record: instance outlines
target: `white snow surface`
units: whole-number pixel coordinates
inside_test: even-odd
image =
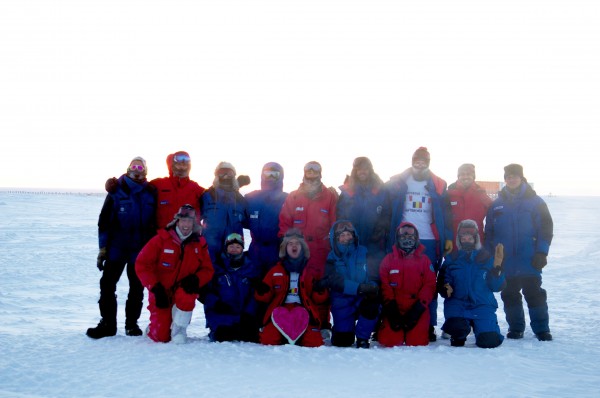
[[[264,346],[248,343],[210,343],[207,337],[202,306],[197,306],[189,329],[190,343],[185,345],[155,343],[144,337],[127,337],[124,333],[124,305],[127,292],[127,278],[124,272],[118,287],[119,316],[117,336],[96,340],[89,339],[84,332],[99,321],[98,300],[100,272],[96,269],[97,241],[97,219],[104,199],[103,195],[5,193],[0,194],[0,397],[166,397],[277,397],[308,396],[334,398],[390,396],[445,397],[597,397],[600,389],[600,302],[597,264],[600,256],[600,199],[592,197],[545,197],[554,220],[555,234],[542,284],[548,293],[553,342],[538,342],[529,328],[522,340],[507,340],[497,349],[481,349],[475,346],[472,333],[463,348],[450,347],[449,340],[439,340],[426,347],[383,348],[374,343],[369,350],[331,347]],[[502,333],[508,331],[498,294],[498,315]],[[149,314],[145,307],[139,322],[142,329],[147,325]],[[443,301],[440,297],[438,324],[443,322]]]

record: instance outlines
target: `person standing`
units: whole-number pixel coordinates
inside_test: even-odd
[[[428,345],[430,340],[428,334],[430,319],[430,315],[427,309],[431,301],[436,294],[436,279],[434,270],[429,257],[425,255],[425,247],[420,243],[419,232],[415,226],[408,222],[402,222],[396,230],[395,237],[396,243],[393,247],[393,251],[384,258],[379,269],[383,305],[382,320],[378,333],[378,342],[384,346],[389,347],[404,345],[417,346]]]
[[[329,232],[336,219],[337,192],[332,188],[328,188],[321,182],[322,170],[321,164],[313,160],[305,164],[303,180],[298,189],[290,193],[284,203],[279,216],[279,236],[283,237],[288,229],[295,228],[301,231],[310,250],[310,257],[307,266],[314,269],[319,278],[324,277],[326,259],[331,249],[329,238]],[[331,337],[330,312],[329,304],[326,303],[319,308],[321,323],[323,327],[323,337],[326,341]]]
[[[216,263],[213,264],[215,272],[211,282],[206,289],[207,293],[203,303],[207,326],[210,330],[209,339],[214,342],[235,341],[258,342],[258,330],[257,305],[254,296],[254,283],[261,278],[260,269],[250,261],[248,256],[244,251],[244,241],[243,236],[237,233],[230,233],[224,243],[224,248]]]
[[[495,248],[495,256],[482,247],[476,221],[468,219],[460,222],[458,227],[455,241],[457,250],[446,257],[444,264],[445,272],[443,281],[438,281],[440,295],[445,298],[444,305],[444,313],[445,321],[441,329],[450,335],[451,345],[457,347],[464,346],[466,339],[472,328],[474,332],[477,346],[483,348],[495,348],[502,344],[504,338],[500,332],[496,315],[497,303],[494,293],[502,290],[506,284],[505,276],[502,271],[503,253],[503,246],[500,242]]]
[[[203,235],[207,242],[211,259],[214,263],[220,255],[223,243],[229,233],[237,233],[243,236],[243,229],[247,227],[248,223],[248,213],[246,200],[239,192],[240,184],[236,176],[236,169],[230,162],[220,162],[215,169],[214,174],[214,178],[212,186],[206,190],[201,199],[201,204]]]
[[[390,232],[388,242],[388,253],[392,250],[396,228],[404,221],[412,223],[419,232],[420,243],[425,246],[425,254],[430,258],[436,273],[441,267],[444,255],[452,251],[453,245],[452,241],[453,237],[452,222],[447,200],[447,184],[443,179],[437,176],[429,169],[430,161],[430,154],[426,147],[419,147],[412,156],[412,167],[397,175],[391,177],[386,184],[391,204],[391,215]],[[437,325],[437,294],[429,305],[430,319],[429,338],[432,343],[437,339],[434,326]]]
[[[374,170],[370,159],[366,157],[357,157],[353,162],[352,170],[346,181],[340,188],[341,193],[338,200],[336,208],[338,220],[350,220],[360,238],[361,244],[366,247],[369,265],[376,268],[386,254],[386,241],[389,230],[390,217],[388,196],[382,180]]]
[[[487,195],[486,191],[475,182],[476,175],[474,165],[469,163],[464,163],[458,168],[457,181],[448,186],[447,194],[453,225],[452,232],[456,231],[461,221],[469,219],[474,220],[477,224],[479,237],[479,241],[483,244],[484,240],[484,220],[488,210],[493,200]]]
[[[148,242],[139,254],[135,266],[136,272],[142,284],[149,292],[148,309],[150,313],[150,322],[146,332],[149,338],[157,342],[173,342],[177,344],[187,343],[187,328],[191,320],[193,310],[201,289],[209,283],[214,273],[206,241],[201,235],[201,227],[196,223],[196,212],[192,204],[185,204],[178,211],[171,222]]]
[[[279,251],[280,239],[278,235],[279,231],[279,215],[284,202],[288,195],[283,189],[284,171],[282,166],[275,162],[268,162],[263,167],[261,173],[261,189],[253,191],[245,195],[248,208],[248,226],[251,236],[251,242],[247,252],[251,262],[259,267],[263,275],[279,261]]]
[[[102,319],[96,327],[87,329],[86,335],[96,339],[115,335],[117,328],[117,307],[116,286],[126,266],[129,285],[129,290],[125,308],[125,331],[127,336],[141,336],[142,332],[137,323],[143,306],[143,287],[135,272],[135,262],[139,252],[156,232],[156,194],[154,188],[146,180],[147,170],[146,161],[141,157],[134,157],[130,163],[125,174],[118,179],[114,193],[107,194],[99,217],[98,226],[99,252],[97,260],[97,267],[101,271],[99,308]]]
[[[506,318],[509,328],[506,338],[519,339],[523,337],[525,326],[525,321],[522,297],[524,296],[527,303],[531,328],[539,341],[552,341],[549,325],[549,314],[547,302],[547,292],[542,287],[542,270],[547,264],[547,257],[553,237],[553,221],[545,201],[537,195],[524,176],[523,167],[515,163],[504,166],[504,178],[506,185],[502,189],[488,211],[486,218],[485,232],[486,246],[493,247],[499,243],[504,245],[504,269],[507,284],[501,293]]]

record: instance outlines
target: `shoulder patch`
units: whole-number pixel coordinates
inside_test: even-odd
[[[435,270],[433,264],[430,264],[429,269],[430,267],[431,272],[435,272]]]
[[[171,254],[175,253],[174,252],[174,250],[172,249],[164,249],[164,253]]]
[[[395,269],[391,269],[393,270],[390,270],[389,274],[398,274],[399,272],[399,270]]]

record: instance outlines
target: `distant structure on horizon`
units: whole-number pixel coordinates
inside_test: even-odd
[[[506,185],[504,181],[476,181],[479,186],[485,190],[487,195],[493,199],[497,198],[499,191]],[[534,188],[534,184],[532,182],[528,182],[531,187]]]

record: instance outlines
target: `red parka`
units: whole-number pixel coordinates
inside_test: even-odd
[[[201,236],[194,234],[183,244],[174,229],[166,230],[162,229],[147,243],[138,255],[135,266],[136,272],[143,286],[150,290],[157,282],[161,282],[168,292],[172,292],[180,280],[191,274],[196,274],[199,280],[199,287],[206,285],[212,278],[214,271],[205,239]]]
[[[255,297],[257,301],[269,304],[261,324],[265,325],[269,322],[272,313],[275,308],[282,305],[288,293],[290,282],[289,274],[281,262],[280,262],[270,270],[262,280],[270,287],[269,291],[262,295],[255,291]],[[326,289],[321,292],[317,292],[313,290],[313,283],[318,277],[314,269],[306,266],[300,274],[299,285],[299,293],[302,305],[309,313],[311,317],[311,323],[316,322],[319,328],[324,320],[320,319],[318,305],[328,302],[329,294]]]
[[[452,233],[456,236],[457,229],[460,222],[467,219],[475,220],[479,229],[480,241],[483,245],[484,239],[484,220],[492,201],[484,189],[474,182],[466,189],[457,181],[449,186],[447,192],[449,202],[450,210],[452,216],[453,228]]]

